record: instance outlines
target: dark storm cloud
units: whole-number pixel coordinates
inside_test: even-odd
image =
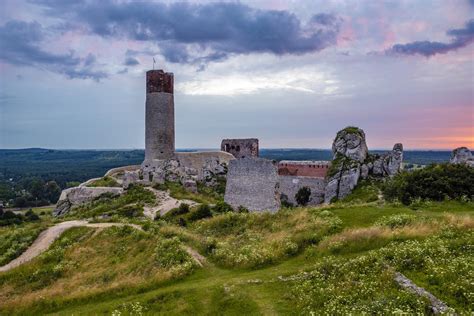
[[[51,65],[53,66],[58,65],[75,66],[80,63],[80,59],[76,57],[71,53],[67,54],[55,54],[44,51],[38,46],[45,36],[41,25],[36,22],[29,23],[21,21],[10,21],[0,27],[0,58],[8,63],[16,65],[41,65],[46,66]]]
[[[126,57],[125,62],[124,60],[124,65],[129,66],[135,66],[140,64],[140,63],[136,58],[132,57]]]
[[[444,54],[450,51],[459,49],[468,45],[474,41],[474,20],[469,20],[463,29],[453,29],[446,32],[446,34],[452,38],[451,42],[447,43],[427,41],[417,41],[405,44],[397,44],[387,51],[388,54],[397,54],[412,55],[419,54],[428,57],[438,54]]]
[[[33,66],[39,68],[44,68],[54,72],[65,74],[69,78],[93,79],[98,80],[107,77],[107,73],[92,70],[97,58],[91,53],[84,59],[74,56],[73,51],[66,54],[58,54],[47,52],[40,47],[41,42],[44,40],[45,34],[43,27],[37,22],[28,22],[12,20],[0,27],[0,59],[10,64],[24,66]]]
[[[40,0],[34,2],[45,7],[47,14],[87,26],[90,32],[104,37],[125,38],[141,41],[152,41],[158,44],[164,57],[171,62],[189,63],[194,61],[197,56],[202,57],[193,50],[192,54],[187,50],[182,50],[182,45],[198,45],[202,50],[206,49],[214,51],[208,56],[209,61],[213,60],[212,54],[218,53],[219,59],[226,54],[245,54],[257,52],[268,52],[278,55],[316,52],[335,44],[340,24],[337,18],[329,14],[315,15],[309,24],[303,24],[297,16],[287,11],[280,11],[255,9],[241,3],[210,3],[206,4],[176,3],[166,4],[157,2],[75,1]]]

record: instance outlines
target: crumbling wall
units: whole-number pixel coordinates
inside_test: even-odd
[[[216,177],[221,176],[226,176],[227,172],[227,167],[230,161],[235,159],[231,154],[223,152],[191,152],[187,153],[176,153],[173,159],[157,160],[145,160],[142,164],[142,178],[145,182],[152,183],[163,183],[167,181],[179,182],[194,191],[196,186],[196,181],[205,182],[203,183],[210,186],[215,185]]]
[[[243,159],[237,159],[230,161],[229,166],[225,195],[225,202],[229,204],[235,209],[241,206],[251,211],[266,211],[275,212],[280,209],[279,179],[276,165],[270,160],[259,158],[245,158]]]
[[[254,138],[250,138],[248,139],[226,139],[222,140],[221,145],[221,151],[227,152],[233,155],[236,159],[246,158],[259,157],[259,148],[258,139]]]
[[[311,191],[309,205],[316,205],[320,204],[324,202],[324,196],[325,192],[326,182],[324,178],[320,178],[299,176],[285,176],[279,175],[280,186],[279,184],[280,190],[281,200],[284,201],[284,200],[294,205],[297,205],[295,198],[296,193],[303,187],[308,187]]]

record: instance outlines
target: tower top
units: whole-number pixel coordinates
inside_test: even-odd
[[[146,93],[160,92],[169,93],[173,94],[174,78],[173,73],[168,73],[161,70],[150,70],[146,72]]]

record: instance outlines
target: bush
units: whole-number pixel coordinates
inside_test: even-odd
[[[440,201],[447,199],[472,199],[474,195],[474,169],[464,164],[446,164],[434,164],[422,169],[418,169],[411,172],[402,172],[386,182],[383,188],[383,193],[386,200],[391,201],[399,201],[406,205],[410,204],[417,199]]]
[[[206,204],[201,204],[203,205],[199,205],[198,208],[190,213],[189,214],[188,219],[191,221],[195,221],[200,219],[212,217],[212,215],[211,208]]]
[[[295,199],[299,206],[300,205],[305,206],[310,200],[311,192],[310,188],[306,187],[301,187],[295,195]]]
[[[190,257],[187,252],[183,249],[180,241],[176,236],[171,238],[159,240],[158,244],[155,251],[156,253],[156,261],[159,266],[163,268],[171,268],[174,266],[186,263],[192,261]]]
[[[222,201],[218,201],[214,207],[213,207],[212,211],[215,213],[220,214],[224,213],[231,212],[233,211],[232,207],[228,204]]]

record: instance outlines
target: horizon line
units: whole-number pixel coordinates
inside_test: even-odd
[[[68,151],[129,151],[140,150],[144,151],[144,148],[56,148],[34,147],[23,147],[21,148],[0,148],[0,150],[45,150]],[[259,150],[318,150],[331,151],[331,148],[303,147],[264,147]],[[188,150],[192,150],[199,151],[197,150],[208,151],[220,151],[220,148],[202,147],[183,147],[181,148],[176,148],[176,151]],[[455,149],[437,148],[425,148],[419,149],[413,148],[405,149],[404,147],[403,151],[447,151],[451,152]],[[393,150],[390,148],[373,148],[368,151],[380,151],[382,150],[389,151]]]

